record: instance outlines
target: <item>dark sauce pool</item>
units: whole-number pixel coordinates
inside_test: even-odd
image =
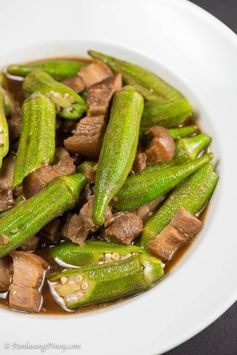
[[[124,300],[132,297],[126,297],[118,300],[97,305],[93,306],[89,306],[85,307],[73,312],[67,312],[59,306],[52,295],[47,282],[45,282],[42,291],[43,298],[44,298],[42,307],[39,313],[41,315],[53,315],[55,316],[76,315],[94,311],[108,307],[115,304],[120,303]],[[8,87],[15,100],[21,105],[24,100],[24,96],[22,90],[22,85],[23,79],[9,75],[7,77],[7,81]],[[179,262],[187,251],[191,247],[192,243],[188,243],[175,254],[174,258],[165,265],[165,274],[169,273]],[[47,255],[44,250],[45,246],[45,243],[41,243],[43,244],[38,248],[36,253],[43,257],[45,259],[49,261],[50,265],[51,271],[58,271],[62,269],[62,267],[58,266],[53,260],[49,260]],[[0,306],[6,309],[11,310],[8,305],[7,293],[3,294],[0,293]],[[77,57],[56,57],[52,59],[71,60],[79,60],[87,62],[91,62],[91,59],[87,58]],[[189,125],[193,124],[198,125],[197,117],[193,116],[186,121],[185,125]],[[206,218],[207,212],[207,205],[201,213],[199,217],[203,222]],[[49,60],[48,59],[40,60],[40,62]],[[38,62],[36,61],[32,62],[29,62],[29,64]]]

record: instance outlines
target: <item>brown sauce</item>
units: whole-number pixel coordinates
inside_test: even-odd
[[[76,315],[98,310],[115,304],[124,301],[126,297],[122,299],[93,306],[89,306],[78,310],[77,311],[68,313],[58,305],[51,293],[47,282],[45,282],[42,292],[44,299],[42,307],[39,313],[41,315],[54,315],[59,316],[72,315]],[[10,75],[7,76],[8,82],[8,87],[15,100],[21,104],[24,100],[22,89],[22,84],[23,80],[21,78],[17,78]],[[166,274],[172,271],[172,270],[179,262],[187,251],[191,247],[192,243],[189,243],[179,250],[175,255],[172,260],[167,263],[165,267],[165,272]],[[87,58],[75,57],[55,57],[49,60],[61,59],[79,60],[87,62],[91,62],[91,59]],[[0,293],[0,306],[6,309],[11,310],[8,305],[7,295],[3,298]],[[197,125],[197,117],[193,116],[186,121],[185,125]],[[44,244],[42,244],[42,247],[37,250],[37,254],[41,255],[43,258],[48,259],[48,257],[44,251]],[[206,206],[200,215],[199,218],[204,222],[207,212],[207,208]],[[56,263],[51,260],[50,262],[51,268],[55,271],[60,270]],[[45,58],[39,62],[48,61],[49,59]],[[32,62],[27,62],[30,64],[38,62],[33,60]],[[200,128],[197,132],[201,132]]]

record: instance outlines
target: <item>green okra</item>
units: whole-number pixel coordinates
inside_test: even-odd
[[[156,99],[160,102],[172,101],[174,100],[184,98],[179,92],[157,76],[153,73],[139,66],[116,58],[91,50],[87,52],[90,56],[105,63],[116,73],[121,73],[123,77],[124,82],[130,85],[135,86],[136,90],[142,94],[146,100],[152,100]]]
[[[7,120],[6,120],[4,108],[4,102],[3,97],[0,93],[0,167],[1,169],[3,159],[7,154],[9,150],[9,136]]]
[[[191,126],[187,126],[175,128],[171,128],[170,127],[169,132],[174,139],[184,138],[187,137],[191,136],[197,132],[198,131],[198,127],[195,125],[189,125]]]
[[[82,267],[78,269],[69,269],[63,272],[55,274],[48,279],[51,287],[59,298],[57,301],[64,304],[67,308],[72,310],[82,307],[110,301],[144,291],[150,288],[161,279],[164,273],[163,264],[160,260],[152,256],[143,253],[124,260],[102,265],[94,265]]]
[[[195,172],[192,176],[183,181],[180,185],[178,185],[159,209],[145,224],[141,239],[141,246],[146,248],[148,241],[155,238],[169,223],[172,218],[181,207],[184,208],[194,215],[196,215],[206,204],[211,197],[214,191],[218,181],[218,175],[213,170],[212,165],[208,163]]]
[[[80,118],[87,108],[85,101],[73,90],[67,86],[53,79],[50,75],[45,72],[41,70],[35,70],[27,75],[24,81],[23,86],[23,90],[26,97],[29,97],[32,93],[39,92],[47,96],[56,104],[59,109],[58,111],[58,115],[64,118],[71,119],[76,119]]]
[[[5,114],[7,117],[13,114],[15,109],[14,108],[14,102],[13,98],[10,93],[7,89],[7,81],[6,77],[4,73],[0,72],[0,95],[2,95]]]
[[[117,210],[122,211],[128,211],[133,210],[164,195],[197,170],[213,158],[213,153],[207,153],[202,157],[173,167],[169,167],[165,169],[161,169],[149,171],[144,171],[128,178],[120,190],[115,197],[114,204]]]
[[[19,185],[30,172],[44,164],[47,164],[53,162],[55,150],[55,127],[56,117],[55,104],[46,96],[39,93],[35,93],[24,102],[22,110],[22,122],[23,124],[19,144],[15,166],[13,184],[15,186]]]
[[[76,174],[65,177],[58,177],[51,182],[48,186],[44,188],[41,192],[9,210],[7,214],[0,218],[0,235],[10,239],[5,244],[0,244],[0,257],[2,257],[20,246],[43,228],[48,223],[55,218],[62,215],[67,210],[73,208],[78,200],[80,192],[86,183],[86,178],[81,174]]]
[[[87,65],[89,63],[78,60],[69,60],[53,59],[55,60],[41,61],[35,63],[17,64],[12,64],[7,67],[7,72],[12,75],[15,75],[23,77],[27,76],[28,74],[37,69],[39,69],[51,75],[55,79],[60,81],[66,79],[66,78],[75,76],[81,68]]]
[[[143,171],[147,171],[145,172],[151,171],[158,170],[170,167],[173,167],[179,164],[181,164],[187,161],[196,159],[199,155],[204,150],[209,146],[211,142],[211,138],[205,134],[202,133],[195,136],[187,138],[182,138],[177,140],[176,143],[176,149],[174,158],[171,161],[167,162],[156,163],[146,167]]]
[[[145,102],[143,115],[141,122],[141,132],[144,133],[150,128],[156,125],[160,125],[168,128],[177,126],[182,123],[186,121],[188,117],[192,115],[192,107],[188,101],[184,98],[178,100],[162,103],[156,100]]]
[[[83,162],[79,165],[77,167],[77,172],[79,172],[83,174],[84,174],[89,170],[91,170],[96,163],[97,162],[91,161],[85,161]]]
[[[50,247],[47,251],[49,255],[59,262],[61,261],[68,264],[76,266],[84,266],[92,264],[102,264],[108,262],[117,261],[121,259],[125,259],[131,256],[135,253],[137,254],[144,251],[136,245],[125,246],[113,243],[106,242],[93,240],[88,240],[84,245],[80,246],[80,245],[68,242],[62,243],[53,247]]]
[[[125,86],[122,90],[116,93],[113,100],[109,123],[105,134],[101,150],[96,174],[95,187],[95,199],[93,211],[93,220],[95,224],[100,225],[104,223],[104,214],[111,200],[121,187],[126,179],[132,167],[135,158],[138,142],[140,121],[143,109],[143,98],[133,87]]]

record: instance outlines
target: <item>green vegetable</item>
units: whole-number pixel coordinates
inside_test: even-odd
[[[145,102],[143,115],[141,122],[141,132],[144,133],[150,128],[156,125],[160,125],[168,128],[170,127],[174,127],[186,121],[186,120],[192,113],[192,108],[188,101],[184,98],[178,100],[162,103],[156,100]]]
[[[14,111],[14,101],[11,95],[7,89],[7,81],[6,77],[4,73],[0,72],[0,94],[3,98],[3,103],[4,107],[5,115],[8,116],[12,115]]]
[[[164,273],[162,262],[157,258],[144,254],[140,254],[127,259],[108,264],[87,266],[77,269],[71,269],[54,275],[49,278],[50,284],[57,294],[63,299],[65,306],[69,309],[76,309],[81,307],[110,301],[146,290],[150,288],[161,279]]]
[[[32,93],[39,92],[46,95],[60,108],[58,113],[61,117],[69,119],[76,119],[80,118],[87,108],[87,106],[83,99],[73,90],[67,86],[54,80],[50,75],[43,71],[39,70],[35,70],[27,75],[24,81],[23,86],[23,90],[26,97],[29,97]]]
[[[201,152],[208,147],[211,142],[211,138],[205,134],[201,133],[193,137],[185,138],[178,139],[176,142],[176,149],[174,158],[171,161],[167,162],[163,162],[154,164],[147,167],[143,170],[147,172],[150,171],[158,170],[166,168],[175,166],[179,164],[181,164],[189,160],[193,160],[196,159]]]
[[[56,115],[54,103],[48,98],[40,93],[35,93],[24,102],[22,110],[23,114],[22,120],[23,124],[20,139],[14,173],[13,185],[15,186],[19,185],[30,172],[44,164],[47,164],[52,162],[54,158],[55,148],[55,125]]]
[[[128,178],[114,199],[114,203],[117,210],[122,211],[129,211],[137,208],[151,201],[164,195],[197,170],[212,159],[214,154],[208,153],[200,158],[190,161],[184,163],[173,167],[169,167],[165,169],[161,169],[149,171],[144,171]]]
[[[7,154],[9,149],[9,136],[7,120],[6,119],[4,109],[4,104],[3,97],[0,93],[0,167],[1,169],[3,157],[4,158]]]
[[[121,73],[123,77],[124,83],[135,86],[136,90],[144,96],[146,100],[152,100],[156,99],[160,102],[171,101],[183,98],[183,97],[180,93],[157,76],[153,73],[137,65],[121,60],[112,57],[95,51],[90,50],[88,53],[91,57],[102,61],[108,65],[115,73]]]
[[[190,136],[196,133],[198,129],[198,127],[194,125],[189,125],[191,126],[186,126],[178,128],[171,128],[170,127],[169,132],[174,139],[176,139]]]
[[[73,208],[78,200],[80,192],[85,185],[86,181],[85,177],[81,174],[77,174],[65,177],[58,177],[51,182],[46,188],[39,193],[13,208],[5,215],[0,220],[0,235],[10,238],[9,241],[5,244],[0,245],[0,257],[2,257],[20,246],[26,241],[36,234],[45,225],[58,216],[60,216],[67,210]]]
[[[211,164],[206,164],[198,170],[190,177],[185,180],[179,185],[176,188],[158,210],[145,224],[141,239],[141,247],[147,247],[148,241],[156,237],[165,227],[180,208],[183,207],[191,213],[195,215],[202,209],[210,198],[215,189],[218,179],[218,175],[214,172]]]
[[[143,109],[143,98],[135,89],[129,86],[125,86],[122,90],[116,93],[113,100],[109,123],[104,138],[101,150],[96,174],[95,189],[95,201],[93,211],[93,220],[95,224],[100,225],[104,223],[104,214],[108,205],[113,197],[119,190],[128,176],[135,158],[139,136],[139,129],[140,121]]]
[[[139,253],[144,251],[140,248],[133,245],[129,246],[125,246],[117,244],[100,241],[88,240],[86,244],[82,246],[68,242],[62,243],[56,246],[52,247],[48,249],[48,254],[52,257],[57,261],[60,260],[68,264],[78,266],[83,266],[92,264],[103,263],[106,261],[117,261],[122,258],[126,258],[132,255],[130,253]]]
[[[93,168],[93,166],[97,163],[93,161],[85,161],[83,162],[79,165],[77,167],[77,172],[79,172],[83,174],[84,174],[89,170]]]
[[[34,63],[28,64],[12,64],[7,67],[7,72],[10,74],[24,77],[33,71],[39,69],[51,75],[55,79],[60,81],[66,79],[66,78],[75,76],[81,68],[87,65],[87,63],[82,61],[76,60],[63,60],[57,59],[55,60],[51,60]]]

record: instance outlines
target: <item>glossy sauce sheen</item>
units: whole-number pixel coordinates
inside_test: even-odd
[[[78,313],[82,313],[89,312],[104,308],[122,301],[126,298],[114,301],[101,304],[93,306],[82,308],[77,311],[68,313],[59,306],[52,295],[46,281],[42,290],[42,294],[44,298],[43,304],[40,313],[42,315],[78,315]],[[23,80],[20,78],[16,78],[12,76],[8,76],[8,87],[16,101],[23,102],[24,98],[22,90],[22,84]],[[166,274],[171,271],[173,267],[177,264],[186,252],[190,247],[192,243],[187,244],[176,253],[173,259],[166,264],[165,269]],[[3,299],[3,294],[0,294],[0,306],[9,310],[8,301],[6,295]],[[86,62],[91,62],[90,58],[72,57],[61,57],[52,59],[61,59],[82,60]],[[47,260],[49,258],[47,257],[43,247],[37,250],[37,254],[38,254]],[[61,269],[54,261],[50,260],[51,269],[55,271]],[[202,212],[199,218],[204,222],[207,212],[207,206]],[[186,122],[187,125],[193,124],[197,124],[196,118],[193,117]],[[47,59],[44,60],[47,61]]]

